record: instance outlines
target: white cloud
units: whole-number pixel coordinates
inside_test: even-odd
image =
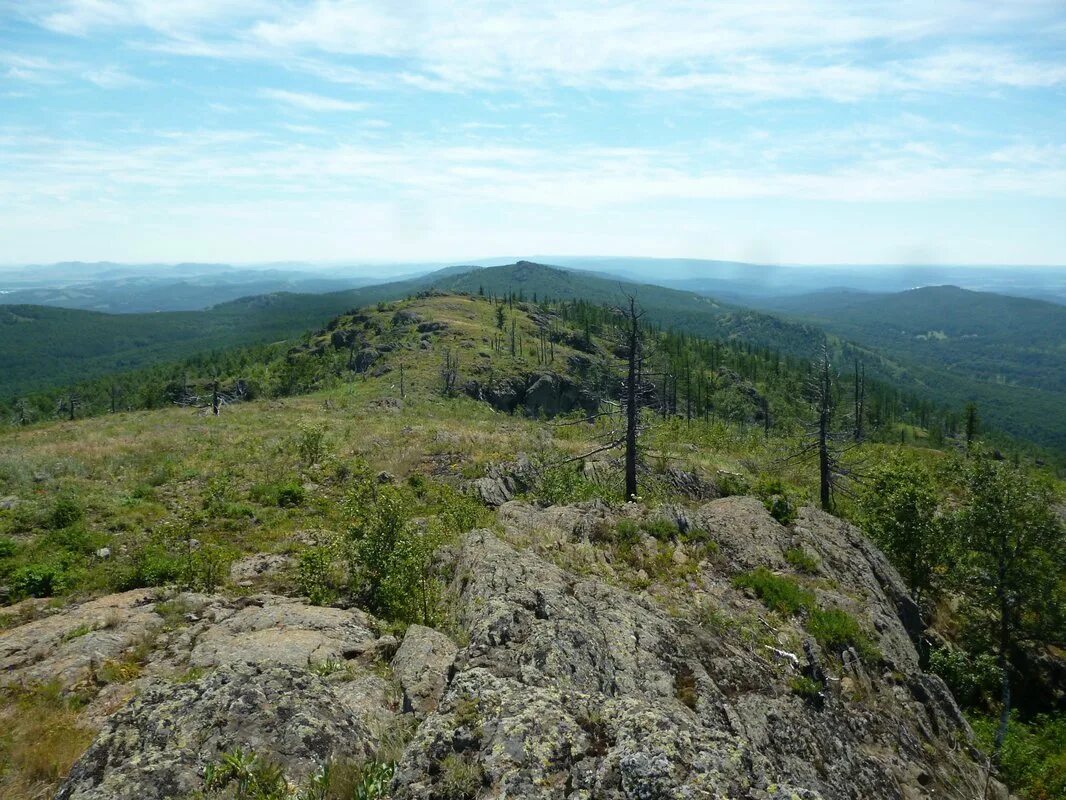
[[[108,89],[119,89],[147,85],[147,81],[130,74],[120,68],[108,66],[96,69],[87,70],[83,75],[85,79],[101,88]]]
[[[850,101],[883,93],[1063,85],[1066,73],[1060,61],[986,44],[1012,34],[1056,48],[1055,35],[1066,24],[1060,1],[1034,0],[998,4],[969,0],[936,3],[880,0],[861,2],[758,0],[703,2],[699,0],[631,0],[625,3],[590,3],[585,0],[533,4],[520,0],[428,0],[414,4],[377,0],[317,0],[301,3],[275,3],[264,0],[190,0],[166,4],[151,0],[59,0],[31,5],[26,14],[51,30],[80,36],[115,28],[134,34],[137,44],[173,53],[212,58],[267,59],[329,80],[373,87],[403,86],[432,91],[513,88],[557,85],[625,91],[698,92],[732,101],[805,97]]]
[[[263,89],[258,92],[260,96],[307,111],[316,112],[352,112],[365,110],[369,105],[363,102],[348,101],[316,94],[275,89]]]

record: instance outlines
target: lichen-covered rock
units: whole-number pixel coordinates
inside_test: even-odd
[[[720,537],[723,550],[747,568],[784,563],[783,550],[801,544],[819,554],[826,575],[850,583],[839,590],[864,602],[877,625],[883,661],[864,663],[851,650],[830,658],[809,638],[802,658],[756,640],[770,624],[753,619],[755,635],[721,623],[711,628],[623,588],[568,572],[536,555],[537,548],[564,556],[590,515],[588,509],[556,509],[556,523],[535,530],[555,530],[541,546],[517,551],[487,531],[471,533],[462,544],[456,585],[461,623],[471,639],[455,660],[452,679],[439,709],[422,723],[400,765],[395,786],[398,798],[438,798],[456,770],[479,781],[471,796],[538,798],[850,798],[968,798],[980,795],[986,775],[972,755],[969,730],[940,680],[919,671],[914,649],[897,615],[892,583],[898,578],[852,528],[817,512],[805,512],[794,531],[777,524],[756,501],[731,499],[705,505],[693,519]],[[527,538],[522,504],[508,502],[500,510],[508,538]],[[702,575],[708,594],[749,608],[724,577]],[[829,683],[817,701],[791,690],[793,677],[817,675]]]
[[[369,757],[374,745],[372,732],[353,717],[329,684],[307,671],[288,666],[240,664],[222,667],[191,683],[155,683],[110,718],[87,752],[79,759],[56,796],[58,800],[152,800],[186,796],[202,787],[203,769],[226,752],[239,748],[280,764],[290,779],[301,779],[334,757]]]
[[[391,667],[404,692],[404,710],[423,715],[436,709],[447,684],[449,671],[455,659],[457,647],[447,636],[433,629],[418,625],[410,625],[399,648],[392,660]]]
[[[0,636],[0,685],[32,685],[57,681],[64,687],[73,686],[88,679],[107,662],[118,658],[149,636],[163,621],[153,610],[159,592],[148,589],[138,589],[93,600],[3,632]]]
[[[201,668],[233,663],[280,663],[304,667],[315,664],[353,659],[375,651],[380,642],[372,631],[370,618],[363,612],[307,605],[298,601],[269,595],[247,598],[245,606],[234,610],[224,609],[199,630],[191,630],[186,633],[194,642],[189,657],[189,665]]]

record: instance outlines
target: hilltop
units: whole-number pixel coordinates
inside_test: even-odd
[[[252,775],[283,797],[282,777],[297,786],[354,781],[378,798],[394,777],[395,797],[518,797],[749,796],[970,798],[986,785],[986,769],[971,727],[923,654],[937,634],[887,558],[854,525],[809,507],[817,479],[807,462],[782,459],[804,439],[803,365],[767,353],[648,332],[655,358],[696,371],[712,394],[686,398],[686,382],[646,410],[639,502],[622,503],[617,452],[597,450],[619,423],[609,411],[624,356],[610,315],[589,304],[541,304],[427,292],[418,297],[353,309],[258,361],[204,362],[185,387],[198,392],[217,366],[226,384],[240,375],[253,391],[220,411],[174,406],[10,429],[0,435],[0,579],[7,597],[3,646],[5,793],[35,797],[61,782],[61,798],[220,796],[227,776]],[[948,468],[955,455],[870,442],[852,455],[884,462],[896,451]]]

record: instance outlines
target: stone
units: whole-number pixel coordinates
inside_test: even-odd
[[[13,510],[20,504],[20,498],[16,496],[7,496],[0,499],[0,510]]]
[[[271,553],[259,553],[236,560],[230,565],[230,579],[239,585],[251,585],[257,580],[275,574],[288,565],[292,563],[292,558],[283,554]]]
[[[458,648],[447,636],[433,629],[416,624],[409,627],[391,663],[394,674],[399,681],[404,693],[404,710],[420,715],[435,711],[447,684],[449,671],[454,661]]]
[[[75,764],[56,796],[57,800],[156,800],[187,796],[202,789],[202,771],[224,753],[238,748],[279,764],[289,780],[300,781],[332,758],[370,758],[376,743],[370,730],[356,719],[328,682],[305,670],[282,664],[238,664],[225,666],[189,683],[160,682],[152,685],[109,719],[84,755]]]

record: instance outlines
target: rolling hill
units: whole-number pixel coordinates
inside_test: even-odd
[[[5,366],[0,392],[5,397],[186,357],[201,351],[287,339],[321,324],[346,309],[396,299],[430,289],[531,299],[581,299],[597,304],[618,304],[628,292],[637,297],[651,324],[712,339],[735,340],[798,358],[813,357],[828,330],[836,363],[862,359],[869,375],[931,402],[959,409],[967,402],[976,402],[988,426],[1056,450],[1066,450],[1066,389],[1058,386],[1064,372],[1052,373],[1063,356],[1055,350],[1060,325],[1056,305],[953,289],[920,290],[895,296],[886,310],[877,308],[882,295],[820,294],[823,312],[815,305],[766,312],[730,305],[696,293],[527,262],[488,268],[458,266],[409,280],[320,295],[278,294],[246,298],[203,311],[136,315],[109,315],[42,307],[0,306],[0,360]],[[1029,369],[1028,385],[967,366],[963,358],[948,361],[943,341],[1022,376]],[[972,321],[985,336],[966,338],[965,328],[946,327],[948,316]],[[1025,317],[1016,329],[996,315]],[[925,334],[927,339],[915,339],[902,331]]]

